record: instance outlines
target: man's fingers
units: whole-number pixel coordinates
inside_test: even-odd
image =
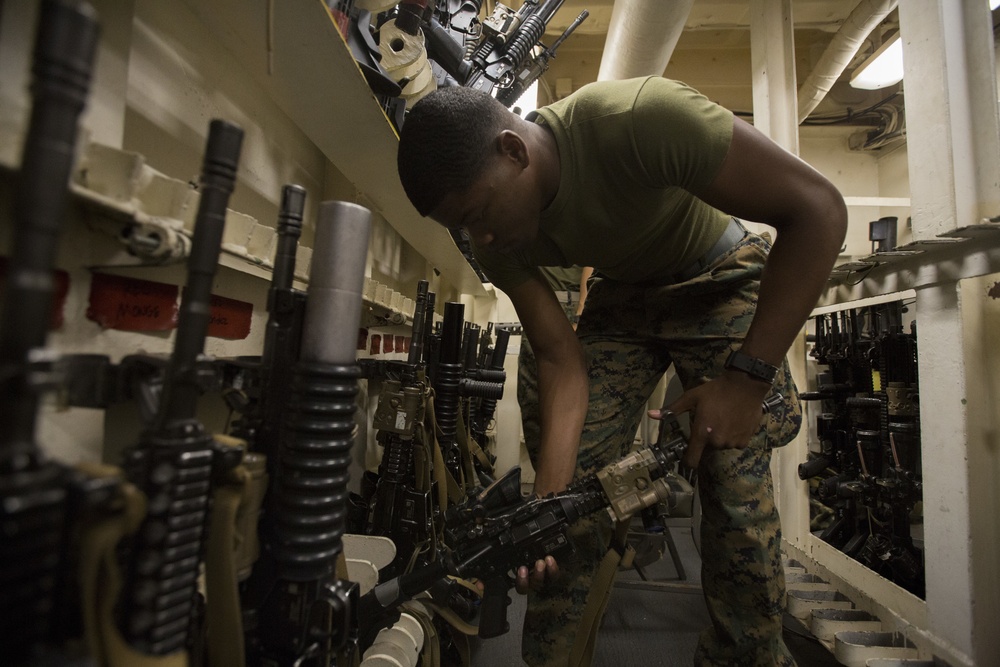
[[[522,566],[517,569],[515,580],[515,590],[520,594],[526,594],[529,589],[529,574],[527,566]]]
[[[522,566],[517,569],[515,576],[515,590],[520,594],[525,594],[530,590],[538,590],[548,581],[554,580],[559,574],[558,564],[552,556],[546,556],[544,560],[539,559],[530,567]]]
[[[559,569],[558,564],[552,556],[546,556],[545,560],[546,570],[546,576],[549,581],[555,580],[559,575]]]
[[[688,445],[681,462],[686,466],[693,469],[697,468],[706,445],[706,441],[707,433],[699,433],[693,432]]]
[[[535,590],[539,588],[544,584],[546,575],[546,564],[544,560],[538,560],[534,565],[530,577],[530,587]]]

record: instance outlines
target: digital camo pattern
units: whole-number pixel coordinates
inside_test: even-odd
[[[721,373],[730,351],[738,349],[754,313],[760,276],[769,245],[752,233],[700,275],[682,284],[649,287],[599,280],[591,289],[577,333],[587,353],[590,379],[590,402],[577,465],[577,476],[592,472],[629,453],[649,396],[672,361],[685,388]],[[785,594],[780,548],[780,522],[774,502],[769,466],[771,447],[786,445],[798,432],[802,416],[797,393],[786,363],[782,365],[774,386],[786,399],[784,405],[772,412],[745,450],[706,451],[698,468],[702,509],[702,585],[713,625],[702,634],[695,661],[697,665],[755,666],[795,664],[780,638]],[[603,512],[598,519],[577,525],[571,534],[577,553],[572,562],[560,562],[561,581],[529,596],[522,641],[522,656],[531,667],[566,666],[596,566],[604,555],[613,528]],[[526,416],[525,439],[533,463],[538,450],[537,387],[530,355],[519,370],[518,397]]]

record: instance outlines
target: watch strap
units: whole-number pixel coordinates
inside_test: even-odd
[[[737,370],[745,373],[754,379],[768,384],[772,384],[777,374],[778,368],[758,358],[746,354],[736,349],[730,354],[725,363],[725,368]]]

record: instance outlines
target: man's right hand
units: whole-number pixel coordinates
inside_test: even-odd
[[[519,567],[516,573],[515,590],[520,594],[525,594],[530,590],[540,590],[547,582],[551,582],[558,578],[559,574],[558,564],[552,556],[546,556],[544,560],[537,560],[530,569],[527,565]]]

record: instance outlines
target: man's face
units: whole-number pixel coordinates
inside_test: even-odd
[[[447,195],[429,217],[450,229],[465,229],[475,246],[501,252],[508,252],[528,246],[537,237],[541,207],[537,191],[532,182],[530,169],[525,169],[508,159],[498,157],[493,159],[482,175],[464,191]]]

